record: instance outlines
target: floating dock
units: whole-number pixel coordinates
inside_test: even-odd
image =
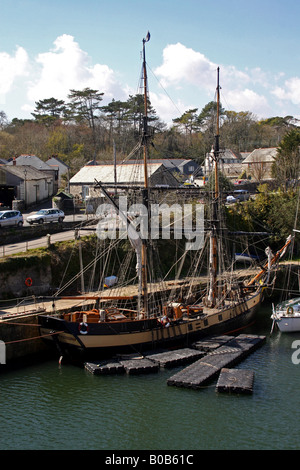
[[[158,364],[160,367],[165,368],[177,367],[178,366],[188,364],[197,360],[205,354],[201,351],[188,348],[184,348],[182,349],[174,350],[157,353],[152,353],[146,354],[146,357],[152,361]]]
[[[236,337],[232,336],[225,335],[222,335],[218,336],[214,336],[203,339],[193,343],[192,347],[200,351],[202,351],[206,353],[211,352],[216,349],[234,339]]]
[[[127,373],[133,375],[156,372],[161,368],[169,368],[189,364],[197,360],[205,354],[203,352],[188,348],[182,348],[184,349],[173,350],[169,351],[165,350],[157,352],[149,352],[142,356],[140,355],[135,355],[121,356],[117,359],[96,361],[88,362],[84,363],[85,369],[95,375],[103,375]]]
[[[159,368],[159,364],[152,361],[148,359],[143,356],[139,356],[133,358],[121,360],[119,361],[120,363],[124,368],[127,374],[133,375],[149,373],[158,372]]]
[[[232,369],[222,368],[216,387],[216,391],[219,392],[235,393],[244,394],[252,394],[253,390],[254,376],[254,372],[250,370],[242,369]]]
[[[126,374],[131,375],[146,374],[158,372],[160,368],[165,369],[190,364],[167,380],[167,384],[179,387],[198,389],[206,385],[219,376],[216,388],[217,392],[241,393],[248,394],[253,392],[254,372],[242,369],[232,369],[232,367],[253,352],[265,342],[266,336],[247,335],[242,334],[237,337],[227,336],[217,336],[204,339],[192,345],[198,349],[186,348],[174,350],[162,350],[155,352],[149,352],[142,355],[136,354],[121,356],[112,359],[88,362],[84,364],[85,369],[95,375]]]
[[[243,334],[229,341],[224,345],[218,348],[174,375],[167,380],[167,384],[173,386],[198,389],[215,379],[222,369],[231,367],[239,362],[244,358],[263,344],[266,338],[265,336],[247,335]]]
[[[124,366],[117,361],[115,360],[104,360],[106,361],[92,362],[86,362],[84,365],[85,369],[94,375],[105,375],[118,374],[125,373],[125,369]]]

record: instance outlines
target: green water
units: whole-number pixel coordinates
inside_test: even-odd
[[[247,332],[267,335],[267,343],[237,366],[255,371],[254,391],[251,396],[219,394],[215,391],[216,382],[198,391],[167,386],[167,378],[179,369],[163,370],[153,374],[138,376],[94,376],[87,371],[64,363],[60,366],[56,360],[0,375],[1,424],[0,433],[0,449],[17,450],[161,450],[179,450],[265,449],[282,450],[299,449],[299,407],[300,365],[294,365],[291,359],[294,351],[291,346],[294,340],[300,340],[300,334],[282,335],[276,330],[269,336],[271,326],[270,307],[265,306],[259,313],[256,325]]]

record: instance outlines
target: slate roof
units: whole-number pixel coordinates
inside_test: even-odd
[[[23,165],[29,165],[39,170],[47,170],[45,171],[54,170],[49,165],[41,160],[41,159],[34,155],[20,155],[16,159],[15,158],[16,166]],[[11,162],[8,162],[8,165],[13,165],[13,161],[9,161]]]
[[[28,181],[31,180],[39,180],[47,178],[50,178],[49,173],[46,173],[28,165],[4,165],[6,166],[1,166],[1,170],[5,171],[18,177],[23,180],[25,180],[25,169],[26,171],[26,178]]]

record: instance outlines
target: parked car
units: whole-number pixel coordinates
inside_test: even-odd
[[[245,190],[234,190],[233,195],[237,200],[241,201],[245,201],[249,200],[250,196],[249,191]]]
[[[34,222],[35,223],[43,224],[44,222],[48,223],[49,222],[60,222],[60,223],[64,220],[65,216],[64,212],[58,209],[54,209],[50,208],[52,209],[42,209],[40,210],[36,213],[27,217],[26,220],[31,226]]]
[[[230,195],[228,197],[227,195],[226,202],[230,204],[230,203],[234,203],[238,201],[237,200],[234,196]]]
[[[21,227],[23,224],[23,216],[20,211],[14,210],[6,210],[4,211],[0,211],[0,227],[16,226]]]
[[[249,192],[246,190],[235,190],[234,192],[233,190],[233,195],[231,195],[227,196],[226,201],[228,203],[232,203],[240,201],[245,201],[249,200],[250,196]]]

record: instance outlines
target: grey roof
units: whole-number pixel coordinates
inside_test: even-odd
[[[237,162],[241,160],[241,156],[239,154],[235,153],[230,149],[226,149],[220,153],[222,154],[220,155],[223,160],[228,160],[228,159],[232,160],[233,159],[237,161]]]
[[[70,184],[94,184],[96,180],[103,183],[114,183],[114,165],[105,165],[85,166],[76,174],[70,179]],[[139,163],[134,165],[128,163],[116,166],[117,176],[117,183],[130,183],[143,184],[144,180],[144,165]],[[148,169],[148,178],[150,178],[153,174],[159,170],[166,171],[170,176],[170,172],[166,169],[162,163],[155,163],[149,162],[147,167]]]
[[[194,160],[190,159],[172,159],[165,158],[161,159],[152,159],[148,160],[148,164],[152,164],[157,163],[162,164],[166,167],[172,169],[177,168],[191,162],[198,166],[198,165]],[[143,164],[142,160],[129,160],[125,162],[127,163],[125,164]]]
[[[276,156],[277,152],[277,148],[276,147],[274,148],[262,148],[256,149],[247,156],[243,162],[244,164],[247,163],[252,163],[265,162],[265,163],[269,162],[273,162]]]
[[[57,157],[55,156],[53,156],[49,158],[48,159],[46,162],[49,166],[57,165],[60,164],[66,167],[67,168],[71,168],[67,164]]]
[[[49,165],[41,160],[41,159],[34,155],[21,155],[15,159],[16,165],[29,165],[39,170],[54,170]],[[10,161],[7,165],[13,165],[14,161]]]
[[[26,179],[29,180],[39,180],[47,178],[50,178],[49,173],[47,173],[43,171],[37,170],[36,168],[26,165],[4,165],[6,166],[1,166],[1,170],[3,170],[16,176],[23,180],[25,180],[25,170],[26,172]]]

